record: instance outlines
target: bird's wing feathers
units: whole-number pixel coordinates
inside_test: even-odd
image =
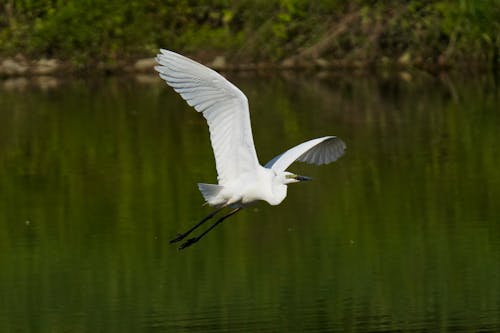
[[[203,114],[209,125],[211,141],[215,157],[219,184],[223,185],[231,181],[244,172],[254,170],[259,165],[253,141],[247,98],[239,89],[215,71],[177,53],[162,49],[155,60],[160,64],[154,68],[160,73],[160,77],[166,81],[191,106]]]
[[[333,162],[343,155],[346,146],[344,142],[335,136],[328,136],[320,138],[313,139],[298,145],[273,158],[265,166],[266,168],[270,168],[276,171],[285,171],[294,161],[299,161],[317,165],[326,164]]]

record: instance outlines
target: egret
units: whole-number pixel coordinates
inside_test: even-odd
[[[188,104],[205,117],[209,127],[211,143],[215,157],[218,184],[199,183],[198,187],[207,204],[216,209],[187,231],[176,236],[170,243],[180,242],[195,230],[225,208],[229,210],[207,229],[196,237],[188,239],[178,249],[183,249],[197,242],[219,224],[245,207],[258,201],[265,201],[271,205],[278,205],[286,198],[288,184],[311,180],[311,178],[286,171],[293,162],[299,161],[317,165],[326,164],[336,161],[344,152],[346,146],[343,141],[334,136],[326,136],[310,140],[300,144],[275,157],[263,166],[259,163],[253,141],[248,103],[245,94],[214,70],[172,51],[161,49],[156,58],[158,64],[155,68],[161,78],[179,94]]]

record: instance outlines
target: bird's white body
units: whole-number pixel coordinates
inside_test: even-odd
[[[218,73],[188,58],[168,50],[161,50],[156,59],[159,64],[156,68],[162,78],[192,106],[205,117],[209,126],[211,143],[214,151],[219,184],[197,184],[208,205],[219,207],[227,206],[240,208],[261,200],[273,205],[279,205],[286,197],[288,184],[310,179],[285,171],[295,160],[319,165],[333,162],[343,154],[346,145],[333,135],[310,140],[288,150],[270,161],[264,167],[259,164],[253,141],[247,97],[235,86]]]
[[[198,186],[207,204],[219,208],[189,230],[173,239],[171,243],[180,241],[224,208],[231,207],[231,211],[219,219],[209,228],[197,237],[187,240],[179,249],[185,248],[195,243],[221,222],[244,207],[258,201],[265,201],[271,205],[279,205],[287,196],[287,184],[311,179],[285,171],[295,160],[318,165],[330,163],[336,160],[344,153],[345,143],[334,136],[327,136],[307,141],[294,147],[275,157],[264,166],[259,164],[253,141],[247,97],[241,91],[218,73],[190,59],[171,51],[162,49],[156,59],[160,66],[154,67],[163,79],[191,106],[205,117],[209,126],[211,143],[214,153],[218,178],[218,184],[199,183]]]
[[[278,205],[285,199],[287,192],[287,187],[284,180],[280,177],[271,169],[266,168],[259,165],[253,172],[249,172],[242,174],[236,179],[224,186],[213,185],[220,189],[211,195],[204,195],[207,203],[212,206],[220,207],[224,206],[241,207],[247,206],[257,201],[262,200],[267,202],[271,205]],[[198,184],[202,187],[206,184]],[[203,195],[205,193],[200,189]]]

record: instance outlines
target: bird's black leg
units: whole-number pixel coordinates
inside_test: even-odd
[[[201,234],[199,236],[189,239],[185,242],[179,247],[179,251],[197,242],[204,236],[214,228],[226,219],[241,210],[241,207],[234,209],[227,214],[218,219],[217,221]]]
[[[174,243],[182,240],[183,239],[200,226],[208,220],[212,218],[213,217],[225,207],[220,207],[222,208],[217,209],[209,214],[194,226],[190,229],[183,233],[178,234],[177,237],[171,240],[170,243]]]

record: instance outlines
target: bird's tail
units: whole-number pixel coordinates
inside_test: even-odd
[[[208,204],[213,206],[218,204],[215,199],[219,193],[223,188],[223,186],[218,185],[214,184],[198,183],[198,187],[203,196],[205,200]]]

